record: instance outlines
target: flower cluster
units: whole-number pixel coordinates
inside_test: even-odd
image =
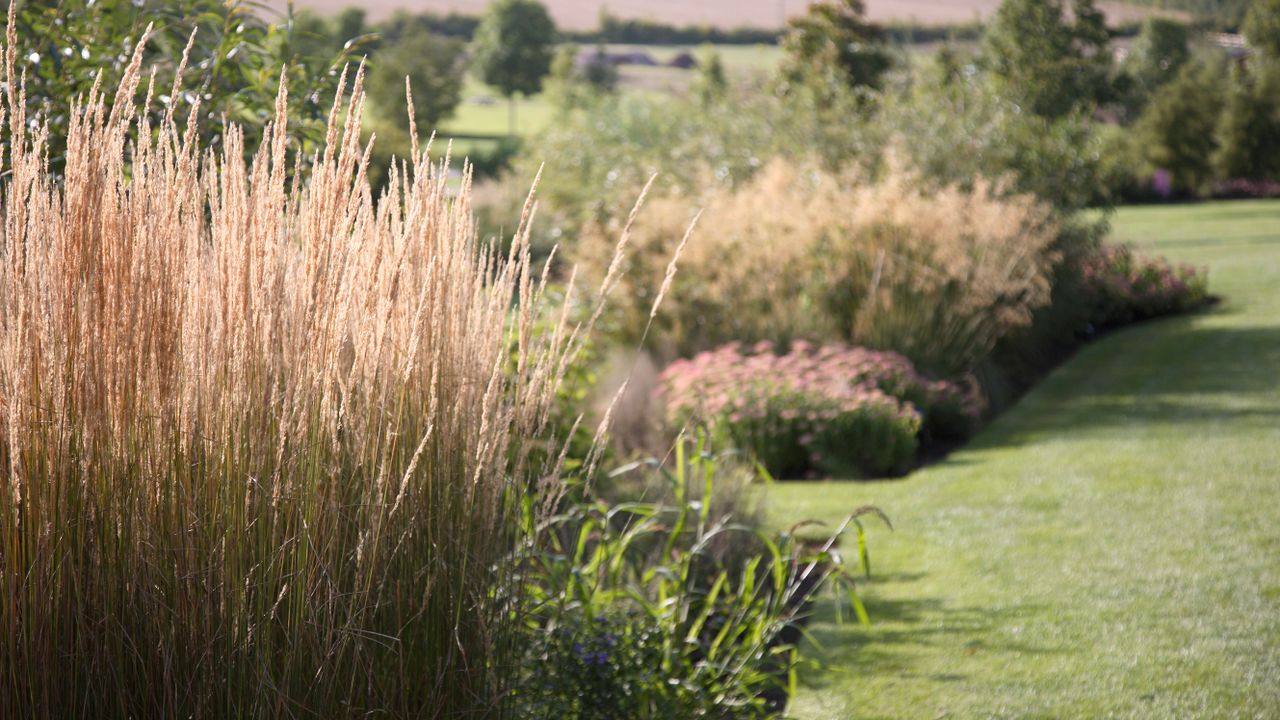
[[[789,477],[818,470],[872,477],[903,471],[915,456],[921,430],[931,412],[948,416],[940,426],[968,426],[976,411],[956,384],[929,380],[920,375],[906,358],[894,353],[840,345],[813,346],[796,341],[785,354],[778,354],[771,343],[763,342],[747,349],[733,344],[673,363],[661,375],[658,389],[667,409],[667,421],[674,426],[701,422],[739,447],[752,450],[771,472]]]
[[[1123,246],[1104,247],[1083,263],[1081,273],[1088,297],[1094,306],[1092,321],[1095,326],[1104,328],[1192,309],[1205,303],[1208,297],[1207,271],[1183,264],[1175,267],[1162,258],[1145,256]]]
[[[1249,198],[1255,199],[1272,198],[1280,198],[1280,181],[1272,180],[1231,179],[1215,184],[1212,191],[1212,196],[1216,198],[1240,199]]]
[[[661,697],[667,685],[661,662],[662,637],[651,624],[638,617],[582,617],[582,607],[567,608],[559,619],[568,625],[534,631],[527,644],[532,654],[526,658],[528,671],[523,674],[514,702],[520,717],[553,718],[604,718],[636,716],[637,708],[645,707]]]
[[[575,657],[585,665],[603,665],[610,661],[610,650],[616,647],[620,636],[616,633],[610,632],[602,632],[582,641],[573,642],[571,649]],[[600,624],[606,623],[607,619],[599,616],[595,621]],[[561,631],[569,636],[571,632],[566,628]]]

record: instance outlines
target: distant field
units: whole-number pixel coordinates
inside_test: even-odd
[[[602,8],[619,17],[653,20],[676,25],[705,25],[726,28],[744,27],[780,27],[789,16],[803,11],[809,0],[600,0],[544,0],[561,27],[582,30],[596,27]],[[868,15],[876,21],[912,21],[923,24],[954,24],[985,18],[999,6],[1000,0],[867,0]],[[479,14],[487,5],[489,0],[367,0],[361,3],[350,0],[295,0],[296,6],[327,13],[357,4],[366,9],[371,19],[380,19],[398,9]],[[1119,2],[1101,2],[1101,6],[1113,22],[1132,21],[1160,11],[1148,6],[1140,6]],[[286,7],[287,0],[267,0],[267,6],[280,10]]]
[[[441,136],[501,136],[506,134],[509,126],[508,105],[495,91],[470,75],[464,87],[461,102],[454,117],[441,124]],[[623,91],[648,91],[666,93],[683,93],[694,75],[690,71],[667,67],[622,66],[620,70],[620,83]],[[729,75],[738,77],[773,69],[782,57],[780,49],[773,46],[726,45],[713,47],[720,55]],[[541,96],[520,99],[517,104],[517,135],[529,135],[545,128],[554,118],[553,107]],[[701,52],[699,47],[628,45],[607,45],[609,51],[644,51],[659,63],[666,63],[682,52]]]

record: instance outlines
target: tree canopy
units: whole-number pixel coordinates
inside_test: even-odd
[[[464,73],[464,45],[461,40],[436,35],[420,28],[414,28],[405,33],[394,43],[379,49],[372,59],[372,70],[369,80],[369,92],[381,108],[403,107],[405,100],[405,77],[411,82],[414,114],[419,128],[426,130],[434,129],[440,121],[452,115],[460,100]]]
[[[1242,28],[1243,33],[1251,45],[1273,60],[1280,60],[1280,0],[1254,0],[1249,9]]]
[[[863,0],[821,0],[810,5],[807,12],[792,19],[783,40],[783,48],[787,55],[787,73],[798,79],[805,76],[837,80],[852,87],[879,88],[882,76],[891,64],[883,45],[883,32],[879,27],[866,20]]]
[[[1104,17],[1091,0],[1077,0],[1073,5],[1074,21],[1069,21],[1063,5],[1059,0],[1005,0],[995,15],[984,38],[984,59],[1003,93],[1032,112],[1047,117],[1061,117],[1081,106],[1105,100],[1108,93],[1107,83],[1111,64],[1108,35]]]
[[[488,84],[496,88],[506,97],[511,98],[516,94],[531,95],[540,92],[543,80],[550,70],[556,36],[556,28],[545,7],[535,0],[498,0],[492,4],[477,30],[473,45],[474,62],[480,77]]]

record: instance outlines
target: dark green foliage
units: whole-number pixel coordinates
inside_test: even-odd
[[[1146,20],[1139,35],[1135,40],[1123,65],[1123,71],[1130,83],[1128,103],[1132,113],[1137,114],[1155,91],[1176,77],[1183,64],[1191,57],[1189,42],[1189,29],[1185,24],[1164,18],[1153,17]]]
[[[1083,343],[1094,338],[1099,332],[1131,323],[1202,308],[1210,300],[1207,271],[1184,265],[1174,266],[1158,256],[1145,256],[1126,247],[1102,244],[1102,237],[1111,230],[1105,221],[1088,222],[1079,216],[1063,228],[1056,248],[1062,257],[1055,271],[1051,303],[1037,311],[1031,325],[1001,340],[989,361],[977,373],[992,411],[1000,412]]]
[[[372,28],[366,24],[364,10],[357,8],[347,8],[334,17],[326,17],[307,10],[301,10],[292,17],[294,46],[302,57],[327,57],[346,54],[359,58],[360,54],[375,47],[377,39]]]
[[[636,616],[586,618],[580,613],[565,612],[554,628],[541,629],[535,637],[537,649],[530,666],[538,671],[527,674],[526,682],[517,695],[516,704],[525,718],[564,718],[568,720],[611,720],[615,718],[675,717],[687,705],[668,687],[661,671],[664,638],[659,628]]]
[[[978,20],[960,23],[934,24],[923,24],[909,20],[887,20],[882,25],[885,36],[891,44],[916,44],[950,42],[970,42],[980,40],[985,30],[985,24]]]
[[[586,64],[582,71],[582,79],[591,89],[597,92],[613,92],[617,86],[619,75],[616,65],[608,58],[604,46],[600,45],[597,49],[590,62]]]
[[[397,11],[390,18],[378,24],[377,29],[387,40],[394,41],[402,34],[424,31],[434,35],[458,39],[466,42],[472,39],[482,20],[478,17],[451,12],[445,15],[424,11],[413,12]],[[347,13],[361,11],[348,9]]]
[[[984,37],[984,60],[1003,94],[1035,114],[1053,118],[1065,116],[1081,107],[1088,107],[1109,97],[1108,81],[1110,62],[1109,39],[1101,13],[1096,10],[1091,0],[1074,2],[1075,22],[1068,22],[1063,5],[1057,0],[1004,0]]]
[[[406,84],[408,78],[412,95],[414,119],[418,136],[416,140],[424,146],[442,122],[452,116],[461,98],[465,68],[464,44],[459,39],[434,34],[420,26],[410,24],[402,27],[394,34],[373,39],[366,89],[375,114],[371,129],[377,131],[367,175],[375,191],[383,189],[390,176],[391,163],[397,159],[402,161],[410,156],[414,139],[410,137]],[[468,153],[477,174],[492,174],[495,159],[501,166],[514,150],[505,142],[495,148],[496,158],[475,152]],[[437,155],[444,153],[445,142],[433,147]],[[371,140],[374,133],[366,133],[365,142]]]
[[[792,19],[782,43],[787,57],[784,72],[792,81],[825,84],[839,83],[852,87],[876,89],[880,87],[883,76],[892,63],[884,47],[882,29],[866,20],[864,3],[860,0],[823,0],[810,5],[807,12]]]
[[[315,42],[312,23],[297,28],[289,16],[273,23],[259,18],[248,3],[213,0],[175,0],[168,2],[117,0],[69,0],[57,3],[19,3],[16,18],[18,72],[26,72],[27,112],[48,122],[50,159],[56,172],[61,166],[70,117],[67,100],[87,95],[100,70],[104,89],[118,85],[134,48],[149,23],[155,28],[144,55],[143,67],[157,69],[155,90],[160,106],[151,111],[159,115],[170,102],[177,102],[176,115],[184,120],[195,99],[200,98],[199,130],[204,144],[218,146],[229,123],[241,123],[246,129],[246,151],[252,153],[261,137],[254,136],[272,115],[283,68],[290,95],[289,116],[293,138],[304,143],[319,142],[337,78],[349,52],[342,48],[333,49]],[[177,66],[193,27],[198,29],[178,99],[167,97]]]
[[[564,43],[559,46],[553,58],[544,86],[546,96],[556,107],[567,110],[578,105],[579,96],[583,94],[581,84],[581,80],[577,65],[577,58],[581,49],[576,44]]]
[[[477,30],[473,43],[474,63],[481,78],[509,98],[517,94],[532,95],[541,91],[543,79],[550,69],[556,35],[555,26],[544,6],[535,0],[499,0],[492,4]]]
[[[1195,194],[1213,177],[1212,159],[1217,148],[1216,134],[1224,98],[1221,69],[1208,61],[1198,59],[1187,63],[1175,79],[1161,88],[1152,99],[1135,128],[1146,159],[1154,168],[1165,169],[1171,174],[1175,191]]]
[[[458,15],[440,16],[430,13],[411,14],[400,10],[374,26],[367,23],[364,9],[348,8],[330,19],[308,12],[299,14],[295,22],[297,33],[312,55],[342,51],[367,53],[369,66],[366,89],[374,106],[388,123],[380,127],[380,135],[398,148],[408,148],[407,138],[387,138],[389,129],[403,135],[406,76],[412,83],[415,116],[421,133],[428,134],[443,120],[451,116],[459,102],[466,67],[465,38],[471,34]],[[479,22],[472,19],[471,30]]]
[[[460,100],[464,71],[464,46],[461,40],[432,34],[422,28],[412,28],[392,40],[388,38],[376,52],[371,61],[372,69],[368,82],[369,96],[376,106],[385,112],[405,107],[406,97],[405,81],[407,76],[412,86],[413,107],[419,132],[429,133],[437,127],[438,123],[451,115]]]
[[[697,70],[697,76],[693,85],[693,91],[703,103],[709,105],[722,99],[729,88],[724,66],[719,53],[712,49],[707,49],[700,53]]]
[[[737,515],[752,475],[734,467],[730,456],[712,454],[703,440],[680,439],[670,464],[649,461],[624,467],[613,474],[644,474],[657,483],[660,500],[609,505],[603,502],[576,504],[534,531],[523,566],[529,637],[527,654],[519,660],[524,679],[513,698],[515,716],[564,720],[664,720],[674,718],[762,719],[779,717],[795,677],[801,622],[822,590],[836,585],[864,622],[868,615],[852,589],[854,573],[870,571],[861,517],[884,514],[872,507],[857,509],[834,534],[812,547],[801,543],[792,532],[766,532],[751,515]],[[846,565],[834,547],[847,528],[856,530],[858,555]]]
[[[1218,175],[1225,179],[1239,179],[1260,180],[1280,178],[1280,60],[1270,60],[1265,57],[1256,57],[1246,66],[1237,66],[1232,69],[1218,135],[1219,145],[1214,159]]]
[[[1280,61],[1280,0],[1253,0],[1245,20],[1242,30],[1250,45],[1272,60]]]
[[[928,178],[939,183],[969,185],[976,177],[1007,178],[1013,190],[1033,194],[1068,212],[1106,201],[1101,192],[1101,145],[1094,122],[1081,110],[1056,119],[1028,113],[994,89],[985,74],[970,75],[963,70],[964,59],[950,52],[939,54],[930,70],[926,70],[911,88],[887,98],[873,125]]]
[[[746,45],[755,44],[776,44],[781,31],[774,29],[745,27],[733,29],[705,26],[677,26],[649,19],[620,18],[613,15],[606,9],[601,12],[598,29],[583,31],[570,31],[565,33],[566,37],[577,42],[588,43],[600,42],[622,44],[693,45],[705,43]]]

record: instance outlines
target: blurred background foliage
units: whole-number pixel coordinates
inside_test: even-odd
[[[274,116],[274,103],[283,73],[290,94],[289,113],[294,138],[309,148],[322,139],[324,120],[331,106],[340,71],[352,58],[355,44],[321,42],[291,14],[268,21],[262,7],[249,2],[214,0],[66,0],[57,3],[19,2],[16,9],[17,72],[25,74],[27,112],[32,123],[48,122],[50,159],[56,169],[61,166],[69,120],[67,98],[86,97],[96,81],[109,93],[117,86],[148,24],[154,28],[143,55],[143,72],[155,72],[156,114],[173,103],[177,117],[184,118],[198,98],[200,107],[199,132],[207,147],[218,147],[229,123],[239,123],[247,129],[246,152],[254,151],[263,124]],[[192,32],[196,31],[179,97],[168,97],[177,67]]]

